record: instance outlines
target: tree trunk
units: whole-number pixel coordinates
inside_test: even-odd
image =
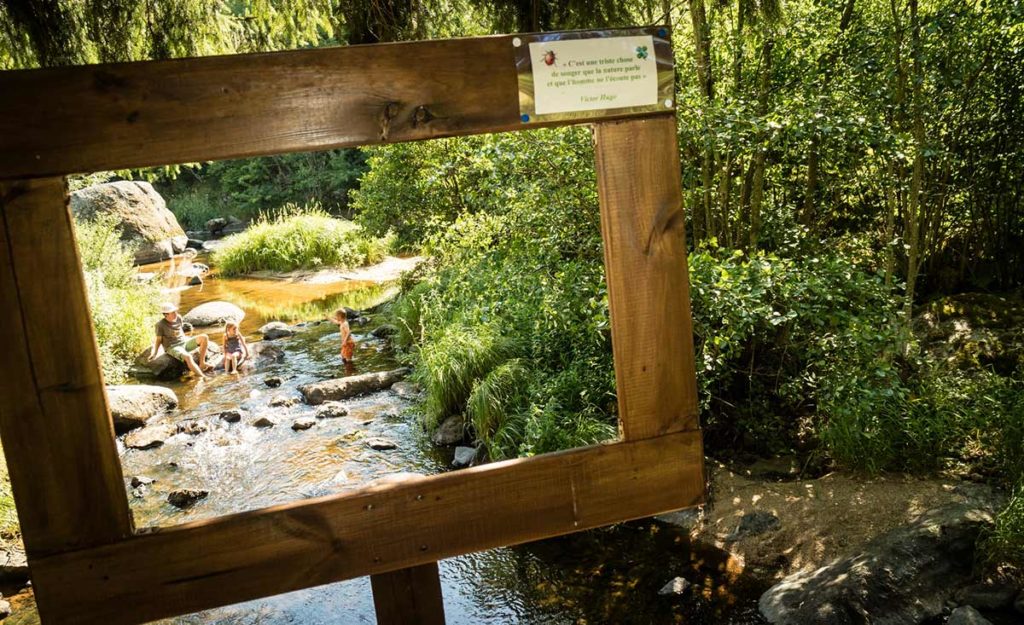
[[[761,208],[763,201],[767,148],[766,141],[767,133],[762,129],[757,145],[752,166],[753,170],[751,186],[750,205],[749,245],[752,252],[756,250],[759,242],[761,226]],[[768,110],[768,101],[771,83],[772,51],[775,41],[770,37],[766,37],[762,45],[762,64],[758,92],[758,115],[762,121]]]
[[[709,108],[714,100],[714,92],[712,74],[710,63],[710,34],[707,23],[704,0],[689,0],[695,44],[695,65],[699,87]],[[717,234],[713,217],[713,174],[714,164],[713,147],[709,139],[708,112],[706,109],[703,114],[705,143],[701,169],[705,234],[709,239]]]
[[[923,75],[921,64],[920,37],[920,25],[918,17],[918,0],[909,0],[911,29],[912,80],[911,105],[913,119],[912,132],[914,147],[914,159],[908,208],[908,223],[909,227],[907,283],[906,292],[905,313],[907,324],[912,320],[913,305],[921,255],[920,244],[921,200],[924,172],[924,158],[923,154],[925,139],[921,86]]]

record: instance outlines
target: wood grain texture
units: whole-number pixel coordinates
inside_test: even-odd
[[[490,548],[526,542],[694,505],[703,500],[703,459],[700,432],[686,432],[657,439],[619,443],[485,465],[444,474],[370,486],[360,492],[285,505],[171,528],[115,544],[53,556],[33,563],[33,579],[41,602],[48,602],[48,616],[56,623],[132,624],[360,576],[384,573]]]
[[[377,625],[445,625],[443,599],[437,562],[425,564],[370,576],[377,621]]]
[[[596,124],[595,131],[595,153],[620,421],[623,437],[628,441],[699,428],[694,355],[679,158],[674,117],[662,117]]]
[[[43,176],[355,146],[568,124],[564,122],[525,125],[519,120],[518,87],[511,36],[339,47],[273,53],[0,72],[0,178]]]
[[[70,217],[64,179],[58,178],[0,184],[0,299],[3,303],[4,322],[0,326],[0,431],[29,562],[47,554],[108,543],[129,536],[132,531],[122,474],[107,406],[91,320]]]

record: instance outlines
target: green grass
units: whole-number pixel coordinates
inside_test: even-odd
[[[529,371],[525,362],[519,359],[512,359],[491,370],[486,376],[476,381],[467,400],[466,414],[473,426],[476,438],[486,446],[490,458],[495,460],[516,456],[521,442],[525,439],[527,420],[523,412],[529,403]]]
[[[1016,489],[1006,507],[997,515],[994,529],[983,539],[982,546],[987,558],[993,563],[1009,563],[1024,572],[1024,481]]]
[[[225,239],[223,246],[215,252],[212,260],[224,275],[239,275],[262,271],[285,271],[326,267],[349,268],[375,263],[383,259],[391,245],[390,237],[372,238],[365,236],[360,227],[346,220],[333,217],[316,208],[300,210],[291,205],[286,207],[276,216],[261,216],[245,231]]]

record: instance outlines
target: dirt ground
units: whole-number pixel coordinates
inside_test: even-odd
[[[907,523],[928,509],[954,502],[998,505],[1001,495],[985,485],[949,479],[925,478],[892,474],[872,478],[840,473],[831,473],[816,479],[794,479],[798,469],[791,460],[775,459],[744,467],[729,467],[709,460],[710,496],[700,522],[692,525],[691,533],[695,539],[729,551],[737,557],[745,568],[767,576],[780,578],[798,570],[813,569],[858,550],[868,541],[896,527]],[[758,534],[737,537],[735,533],[743,516],[755,512],[770,513],[780,520],[777,525]]]

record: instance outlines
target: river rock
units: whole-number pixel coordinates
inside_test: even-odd
[[[317,408],[316,413],[316,417],[320,419],[338,418],[347,416],[349,412],[345,406],[339,402],[333,401],[325,403]]]
[[[133,498],[140,499],[144,498],[148,492],[148,489],[144,486],[140,486],[132,489],[131,494]]]
[[[252,422],[252,426],[259,428],[266,428],[273,427],[277,424],[274,421],[266,417],[261,417]]]
[[[374,437],[366,439],[365,444],[371,449],[380,451],[387,450],[393,450],[397,448],[397,445],[392,441],[388,439],[379,437]]]
[[[763,511],[756,511],[742,515],[740,521],[736,529],[724,538],[725,542],[734,542],[746,537],[759,535],[778,528],[780,524],[780,519],[775,515],[771,513]]]
[[[233,320],[237,323],[241,322],[245,315],[244,311],[236,305],[226,301],[211,301],[199,305],[184,315],[184,320],[192,324],[196,327],[209,327],[223,324],[228,320]]]
[[[224,242],[219,240],[207,240],[202,243],[201,251],[208,253],[213,252],[224,246]]]
[[[444,446],[448,446],[455,445],[462,442],[465,438],[465,427],[464,418],[459,415],[453,415],[444,420],[430,438],[435,445]]]
[[[667,513],[655,516],[654,519],[660,522],[689,531],[693,530],[699,526],[704,519],[704,513],[703,508],[698,506],[682,510]]]
[[[240,421],[247,413],[240,409],[230,409],[221,412],[218,417],[228,423],[235,423]]]
[[[968,605],[980,610],[998,610],[1008,607],[1012,604],[1017,593],[1017,588],[1013,585],[1005,583],[981,583],[967,586],[958,591],[955,596],[957,602],[962,605]]]
[[[12,609],[10,603],[5,599],[0,598],[0,619],[4,619],[12,614]]]
[[[208,220],[205,224],[206,230],[210,232],[211,236],[218,238],[222,236],[226,227],[228,226],[228,220],[222,217],[218,217]]]
[[[311,428],[316,424],[316,420],[312,418],[300,418],[293,422],[291,428],[295,431],[300,431],[307,430]]]
[[[296,330],[287,325],[285,322],[275,321],[266,324],[260,328],[259,332],[263,335],[263,340],[275,340],[281,338],[290,337],[296,334]]]
[[[151,377],[160,380],[174,380],[189,372],[187,365],[163,352],[156,359],[149,360],[149,348],[145,348],[136,358],[130,372],[134,377],[145,378]],[[213,367],[219,366],[223,359],[220,346],[211,340],[208,347],[207,356],[207,363]],[[190,352],[194,359],[198,359],[198,348]]]
[[[140,264],[156,262],[169,258],[185,250],[188,238],[175,217],[167,208],[164,200],[147,181],[118,181],[91,186],[70,195],[70,207],[76,218],[90,220],[102,215],[109,215],[117,220],[122,240],[135,248],[135,263]]]
[[[266,364],[283,362],[285,355],[284,351],[279,347],[267,341],[259,341],[249,345],[250,353],[257,364],[262,366]]]
[[[323,381],[300,386],[299,391],[307,404],[318,405],[331,400],[341,400],[369,393],[387,389],[410,373],[408,368],[401,368],[396,370],[370,373]]]
[[[955,588],[969,579],[976,541],[980,533],[994,524],[991,511],[964,504],[951,504],[925,513],[914,522],[883,535],[870,542],[862,553],[837,560],[814,571],[801,571],[788,576],[765,592],[759,600],[759,610],[772,625],[861,625],[867,622],[891,625],[914,625],[939,616]]]
[[[180,509],[186,509],[191,507],[196,504],[199,500],[205,499],[209,493],[205,490],[182,489],[173,491],[168,495],[167,502]]]
[[[172,391],[164,387],[145,385],[122,385],[118,386],[107,386],[106,391],[111,414],[116,432],[121,434],[142,426],[152,417],[165,413],[178,406],[178,399]]]
[[[390,338],[398,333],[398,329],[396,326],[389,324],[384,324],[374,329],[371,333],[374,337],[382,339]]]
[[[452,466],[458,468],[467,467],[471,465],[476,456],[477,451],[474,447],[458,446],[455,450]]]
[[[195,419],[190,419],[176,424],[176,429],[177,433],[187,434],[194,436],[208,431],[208,426],[205,422]]]
[[[691,585],[689,581],[682,577],[675,577],[667,582],[658,592],[659,595],[664,596],[676,596],[683,595],[685,592]]]
[[[263,382],[267,387],[272,388],[277,388],[281,386],[283,382],[282,378],[278,376],[271,376],[264,378]]]
[[[962,606],[955,609],[950,615],[946,625],[992,625],[992,623],[981,615],[977,610],[970,606]]]
[[[422,389],[415,383],[407,381],[401,381],[396,383],[392,387],[392,391],[396,393],[401,398],[409,400],[418,399],[422,392]]]
[[[299,398],[285,395],[277,395],[272,397],[269,403],[270,407],[282,407],[287,408],[299,403]]]
[[[204,241],[198,239],[188,238],[186,245],[187,249],[193,249],[198,251],[203,249],[203,245]]]
[[[130,481],[132,487],[135,488],[152,484],[155,480],[152,478],[144,476],[133,476]]]
[[[29,580],[29,572],[27,560],[21,541],[0,544],[0,583],[20,587],[25,585]]]
[[[132,449],[144,450],[158,447],[164,444],[165,440],[176,434],[176,427],[166,424],[147,426],[133,431],[126,435],[124,442],[125,446]]]

